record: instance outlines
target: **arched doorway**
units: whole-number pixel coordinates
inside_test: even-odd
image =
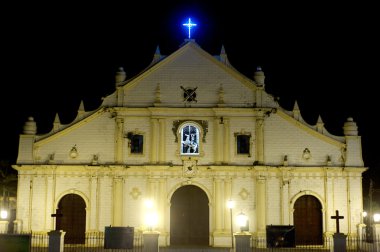
[[[170,245],[209,245],[209,213],[208,198],[205,192],[197,186],[191,185],[187,185],[178,189],[173,195],[171,199],[170,218]]]
[[[306,245],[323,244],[322,233],[322,208],[321,204],[317,198],[313,196],[309,195],[304,195],[297,199],[294,205],[294,215],[295,237],[295,241],[296,245]]]
[[[79,195],[75,194],[67,194],[59,201],[57,212],[58,216],[56,220],[56,230],[62,230],[66,232],[64,237],[65,243],[70,244],[84,244],[85,242],[86,213],[86,206],[84,201]]]

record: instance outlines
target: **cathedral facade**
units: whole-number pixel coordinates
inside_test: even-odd
[[[67,239],[103,232],[106,226],[125,226],[134,227],[135,232],[154,229],[160,232],[159,241],[160,246],[199,244],[222,247],[231,245],[231,233],[240,230],[234,217],[242,213],[248,217],[246,229],[255,236],[265,238],[268,225],[294,226],[297,245],[310,241],[320,245],[325,237],[335,233],[335,221],[331,219],[337,209],[344,217],[340,224],[340,231],[351,236],[357,235],[363,209],[362,188],[362,174],[366,169],[363,164],[361,142],[355,121],[349,117],[343,126],[344,136],[331,135],[325,128],[320,117],[316,125],[305,123],[296,102],[292,111],[284,110],[272,96],[265,91],[265,74],[259,67],[251,79],[241,74],[230,64],[223,47],[220,55],[212,56],[192,40],[188,40],[178,50],[167,56],[162,56],[157,49],[151,64],[138,75],[128,80],[122,67],[115,75],[115,92],[107,96],[97,110],[85,111],[82,102],[74,122],[62,126],[57,115],[50,133],[37,135],[36,121],[30,116],[20,137],[18,159],[14,167],[18,172],[17,214],[14,228],[19,232],[47,232],[54,229],[65,230]],[[227,202],[233,200],[234,208],[228,209]],[[60,218],[52,218],[53,213]]]

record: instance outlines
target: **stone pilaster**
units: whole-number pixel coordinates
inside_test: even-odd
[[[116,121],[115,140],[115,161],[120,164],[123,163],[124,144],[124,119],[117,116]]]
[[[90,205],[91,203],[90,210],[90,221],[89,226],[90,230],[98,230],[98,223],[99,219],[98,212],[98,196],[97,196],[99,192],[98,191],[98,177],[96,176],[91,176],[90,179]]]
[[[151,144],[150,148],[151,154],[151,163],[153,163],[154,164],[158,162],[158,148],[159,150],[158,137],[159,131],[158,120],[156,119],[151,119]]]
[[[265,237],[266,231],[266,178],[262,177],[258,177],[256,181],[256,189],[257,187],[256,194],[257,192],[256,197],[257,198],[256,205],[256,213],[257,227],[257,231],[258,237]]]
[[[215,215],[215,231],[217,232],[221,232],[222,230],[223,216],[223,211],[226,207],[224,203],[223,205],[222,189],[221,182],[223,182],[219,179],[215,179],[214,182],[215,191],[214,189],[215,197],[215,209],[214,207]]]
[[[113,226],[122,226],[123,222],[123,178],[119,177],[115,177],[113,182],[114,184],[113,189],[114,187],[113,196],[114,194],[113,203]]]
[[[229,119],[224,119],[223,128],[223,163],[228,164],[230,161],[230,148],[231,144],[230,139],[230,134]]]
[[[256,130],[255,128],[256,136],[256,161],[258,161],[260,165],[264,163],[264,117],[262,111],[259,111],[256,120]]]
[[[158,120],[159,126],[159,162],[161,163],[165,163],[166,161],[166,130],[165,132],[166,123],[165,119],[160,119]]]
[[[223,143],[224,145],[223,138],[223,124],[220,123],[219,119],[216,119],[215,122],[215,135],[214,139],[215,159],[215,163],[217,164],[221,164],[223,159],[222,154],[223,156]]]
[[[224,211],[224,230],[227,232],[231,232],[231,219],[230,212],[226,209],[226,205],[228,200],[232,199],[232,183],[231,179],[226,179],[224,182],[224,209],[225,207],[226,211]]]

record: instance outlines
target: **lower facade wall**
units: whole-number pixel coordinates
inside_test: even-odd
[[[230,213],[226,206],[227,201],[231,199],[235,201],[234,216],[242,212],[249,217],[249,231],[255,233],[258,229],[257,224],[259,219],[265,218],[266,225],[293,225],[294,205],[298,198],[304,195],[312,195],[320,201],[324,233],[335,233],[335,220],[330,219],[337,209],[344,218],[340,227],[341,232],[354,235],[359,224],[362,207],[361,175],[349,176],[342,172],[328,174],[316,171],[311,172],[295,171],[273,169],[269,172],[267,166],[263,171],[253,170],[249,167],[236,168],[224,167],[217,171],[208,167],[198,167],[198,173],[191,177],[183,177],[182,167],[170,167],[170,173],[166,167],[156,168],[137,167],[128,169],[122,168],[110,169],[106,172],[97,168],[95,172],[89,172],[87,168],[76,167],[75,173],[37,174],[20,172],[20,179],[23,183],[19,185],[17,208],[17,229],[23,232],[34,231],[47,231],[55,229],[55,219],[50,216],[58,206],[60,199],[65,195],[73,193],[82,197],[86,205],[86,231],[104,231],[104,226],[132,226],[141,231],[146,230],[145,216],[147,211],[145,203],[148,199],[154,201],[154,210],[157,214],[158,218],[156,229],[161,232],[160,245],[168,245],[170,241],[170,214],[171,198],[178,188],[188,185],[193,185],[202,189],[208,197],[209,203],[209,220],[210,244],[216,246],[223,246],[231,242]],[[259,191],[257,184],[257,178],[265,179],[265,192]],[[265,206],[257,205],[258,197],[264,197]],[[238,231],[239,227],[233,222],[233,231]]]

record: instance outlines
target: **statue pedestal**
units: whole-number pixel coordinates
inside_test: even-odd
[[[143,244],[144,244],[143,248],[143,252],[158,252],[159,250],[158,240],[159,236],[160,233],[158,232],[153,231],[143,232],[143,240],[144,240]]]
[[[233,236],[235,236],[236,252],[251,252],[250,244],[251,238],[251,234],[247,233],[238,233]]]
[[[335,252],[346,252],[346,235],[342,233],[336,233],[333,235],[334,251]]]
[[[66,232],[65,232],[61,230],[55,230],[48,232],[49,240],[49,252],[63,252],[64,250],[64,236]]]

